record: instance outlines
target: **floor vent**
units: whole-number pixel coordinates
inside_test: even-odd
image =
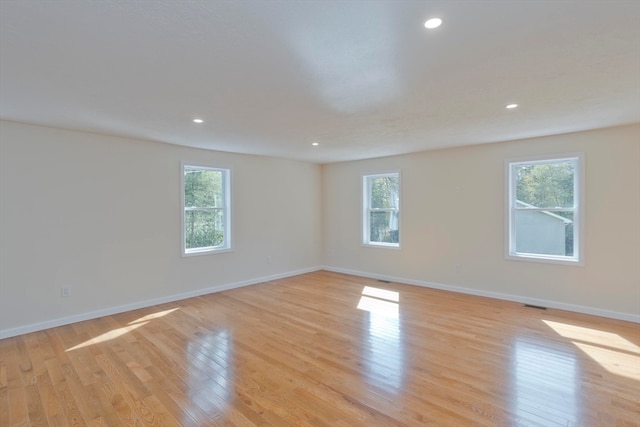
[[[547,308],[542,306],[533,305],[529,304],[524,304],[523,307],[530,308],[532,308],[542,310],[547,310]]]
[[[386,283],[390,283],[390,281],[386,280],[378,279],[378,282]]]

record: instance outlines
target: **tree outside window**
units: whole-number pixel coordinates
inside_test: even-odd
[[[183,169],[183,227],[184,243],[183,250],[184,254],[208,252],[230,248],[229,223],[229,170],[185,165]]]
[[[363,243],[369,245],[375,245],[399,247],[400,213],[400,178],[399,173],[388,173],[390,174],[368,175],[364,176],[363,184],[364,188],[364,194]]]
[[[579,194],[580,157],[570,157],[568,158],[548,159],[514,162],[508,163],[509,187],[509,230],[508,257],[520,257],[575,262],[579,262],[579,226],[580,221]]]

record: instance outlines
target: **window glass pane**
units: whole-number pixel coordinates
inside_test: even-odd
[[[574,167],[572,162],[568,161],[562,161],[557,163],[529,164],[519,164],[515,165],[514,170],[516,182],[516,207],[527,207],[552,208],[569,208],[574,206]]]
[[[370,213],[370,242],[391,243],[399,243],[398,222],[398,212],[394,211],[375,211]]]
[[[217,209],[208,211],[185,211],[185,246],[187,250],[197,248],[220,246],[224,243],[224,224],[223,211]]]
[[[573,256],[574,252],[574,246],[573,211],[556,211],[552,212],[544,211],[532,211],[516,210],[515,215],[515,232],[516,252],[521,253],[560,256]]]
[[[379,208],[393,208],[397,210],[399,202],[399,185],[397,176],[387,176],[383,177],[379,177],[371,178],[371,184],[370,207],[374,209]]]
[[[223,207],[222,179],[223,171],[206,170],[195,168],[185,167],[185,207]]]

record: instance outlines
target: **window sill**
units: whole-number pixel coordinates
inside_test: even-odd
[[[555,264],[575,266],[582,266],[585,264],[582,260],[573,258],[565,257],[561,257],[547,256],[531,254],[507,254],[504,259],[516,261],[535,262],[540,263]]]
[[[209,249],[197,250],[188,252],[184,252],[182,253],[182,257],[189,257],[207,255],[233,252],[233,248],[219,248],[217,249]]]
[[[365,247],[374,248],[393,249],[397,250],[401,249],[399,244],[381,243],[362,243],[361,246]]]

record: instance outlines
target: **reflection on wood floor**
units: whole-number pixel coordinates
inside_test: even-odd
[[[65,426],[69,425],[298,426],[637,426],[640,422],[640,330],[637,324],[554,310],[543,311],[512,303],[321,271],[64,326],[0,341],[0,426],[37,425]]]

